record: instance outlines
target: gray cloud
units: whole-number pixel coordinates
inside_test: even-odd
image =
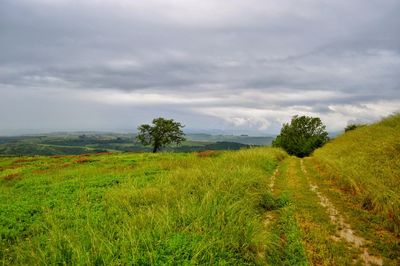
[[[18,0],[5,0],[0,3],[0,114],[1,135],[24,129],[51,130],[87,128],[92,129],[134,129],[136,124],[157,114],[179,118],[189,127],[234,130],[249,129],[264,132],[276,132],[283,121],[298,113],[321,116],[332,130],[338,130],[351,121],[373,121],[400,109],[400,37],[398,33],[400,4],[397,0],[371,1],[280,1],[250,0],[217,1],[119,0],[114,1]]]

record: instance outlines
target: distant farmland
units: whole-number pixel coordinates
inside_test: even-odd
[[[151,148],[143,146],[135,141],[135,135],[131,134],[95,133],[91,132],[85,133],[81,132],[79,133],[59,133],[43,135],[8,137],[0,137],[0,155],[74,155],[90,153],[115,152],[142,152],[151,151]],[[236,150],[253,146],[269,145],[272,141],[272,137],[233,136],[200,134],[187,134],[187,140],[180,146],[170,146],[165,148],[164,151],[170,151],[185,152],[211,150]]]

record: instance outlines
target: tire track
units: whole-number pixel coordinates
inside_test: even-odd
[[[271,177],[271,178],[270,182],[268,186],[271,192],[272,194],[274,190],[275,182],[276,178],[279,173],[279,171],[277,167]],[[264,217],[263,223],[266,228],[271,222],[272,222],[274,218],[271,212],[267,212]]]
[[[275,219],[277,217],[273,215],[271,211],[267,211],[264,215],[263,220],[263,226],[265,230],[269,227]],[[270,182],[268,185],[268,187],[271,193],[273,193],[274,189],[275,183],[276,178],[279,173],[278,166],[271,177]],[[266,247],[265,246],[261,246],[258,251],[257,254],[261,262],[262,260],[263,264],[267,264],[265,254]]]
[[[298,184],[298,180],[296,174],[296,159],[293,157],[289,157],[281,162],[272,175],[267,186],[272,194],[277,205],[273,211],[267,212],[265,217],[267,222],[266,227],[269,232],[269,243],[267,247],[266,259],[267,265],[309,265],[306,254],[305,248],[303,244],[302,232],[297,220],[296,215],[298,209],[294,199]]]
[[[269,186],[271,192],[275,191],[274,190],[275,182],[276,178],[279,173],[279,172],[278,168],[276,168],[271,178],[271,180]]]
[[[316,194],[320,201],[319,202],[327,211],[329,216],[332,223],[338,225],[338,230],[337,234],[339,237],[335,236],[331,236],[335,241],[344,240],[349,243],[353,246],[362,250],[362,252],[359,256],[365,265],[383,265],[382,258],[374,256],[370,254],[367,247],[363,246],[369,242],[361,236],[356,235],[352,229],[350,224],[345,222],[344,218],[327,197],[322,194],[319,190],[319,188],[316,184],[312,184],[309,178],[308,173],[304,165],[303,159],[301,158],[300,163],[301,170],[305,175],[311,191],[312,191]]]

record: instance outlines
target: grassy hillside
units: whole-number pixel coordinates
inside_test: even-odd
[[[363,209],[373,214],[377,214],[377,218],[389,229],[397,234],[400,234],[400,115],[394,115],[375,124],[361,127],[343,134],[339,136],[322,148],[315,151],[313,159],[321,176],[330,178],[333,186],[340,188],[342,194],[349,196],[349,199],[354,202],[355,207]]]
[[[110,154],[75,156],[0,158],[0,261],[4,264],[78,264],[82,265],[139,264],[158,264],[181,265],[190,263],[221,264],[255,264],[259,259],[256,252],[266,243],[267,237],[263,230],[262,215],[268,210],[275,209],[275,199],[269,192],[267,184],[272,173],[285,154],[280,150],[264,148],[230,152],[176,153],[152,154]]]

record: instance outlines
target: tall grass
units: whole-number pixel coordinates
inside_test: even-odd
[[[358,198],[360,206],[365,209],[385,216],[385,225],[396,233],[400,235],[400,115],[394,115],[375,124],[358,128],[348,132],[338,137],[323,147],[314,152],[314,160],[321,174],[334,180],[342,190],[353,195]]]
[[[267,194],[269,178],[277,164],[285,155],[281,150],[261,148],[238,151],[207,154],[127,154],[57,157],[37,157],[21,162],[8,158],[1,159],[0,188],[0,261],[4,264],[81,264],[97,265],[124,264],[157,265],[213,264],[224,265],[257,263],[257,251],[265,242],[267,237],[263,231],[261,217],[265,211],[261,204]],[[18,178],[4,178],[11,174],[18,174]]]

